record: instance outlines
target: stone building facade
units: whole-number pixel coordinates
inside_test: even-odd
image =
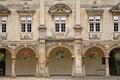
[[[116,75],[120,75],[119,65],[120,57],[120,41],[119,43],[120,37],[120,4],[119,0],[0,0],[0,59],[0,76],[9,76],[13,77],[25,75],[29,76],[33,75],[43,77],[57,76],[62,75],[66,75],[74,77],[85,77],[91,75],[112,76]]]

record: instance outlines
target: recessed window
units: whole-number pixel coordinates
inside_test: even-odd
[[[32,32],[32,17],[27,17],[23,16],[25,17],[21,17],[21,32]]]
[[[100,32],[100,16],[89,16],[89,31],[92,32]]]
[[[6,32],[7,21],[7,17],[0,17],[0,25],[1,29],[0,27],[0,32]]]
[[[114,32],[119,32],[120,30],[119,31],[120,27],[119,29],[120,21],[120,16],[113,16],[114,29]]]
[[[64,16],[57,16],[53,19],[55,19],[55,32],[65,32],[66,30],[66,17]]]

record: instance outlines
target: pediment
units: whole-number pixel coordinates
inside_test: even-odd
[[[0,14],[9,14],[10,12],[7,8],[1,5],[0,6]]]
[[[115,6],[110,9],[110,12],[116,13],[120,13],[120,2],[119,4]]]
[[[56,14],[70,14],[72,11],[70,7],[64,4],[57,4],[53,6],[49,9],[49,13],[53,15]]]

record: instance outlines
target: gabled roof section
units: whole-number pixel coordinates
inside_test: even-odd
[[[49,9],[49,13],[53,15],[57,13],[60,14],[64,13],[65,14],[70,14],[72,11],[70,7],[65,4],[57,4],[53,6]]]
[[[120,13],[120,2],[119,4],[115,6],[110,9],[110,12],[115,13]]]
[[[0,6],[0,14],[9,14],[10,12],[10,10],[9,10],[5,7],[1,5]]]

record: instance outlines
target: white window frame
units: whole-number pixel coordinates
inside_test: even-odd
[[[0,16],[0,33],[6,33],[7,31],[7,19],[9,19],[5,16]],[[4,28],[3,29],[3,24],[5,24]]]
[[[113,18],[113,31],[116,32],[120,32],[120,16],[118,15],[114,15]],[[118,30],[115,30],[115,23],[119,24],[118,25],[117,29],[118,27]]]
[[[32,23],[33,19],[32,16],[20,16],[20,23],[21,29],[20,29],[22,33],[31,33],[32,31]],[[28,25],[30,24],[31,26],[29,31],[29,29]],[[22,24],[24,24],[24,28],[25,27],[23,30]]]
[[[88,15],[89,27],[89,32],[101,32],[101,16],[99,15],[90,15],[89,17]],[[90,29],[91,28],[90,23],[94,24],[93,25],[93,29],[94,30]],[[96,27],[97,23],[99,24],[99,29],[97,31],[97,27],[96,29],[97,25]],[[91,17],[91,21],[90,19]]]
[[[66,16],[54,16],[54,25],[55,25],[55,27],[54,30],[56,33],[63,33],[66,32],[67,28],[66,28]],[[57,24],[59,25],[59,28],[58,29],[56,29],[56,26]],[[57,31],[57,30],[59,30]],[[63,26],[62,25],[63,25]],[[63,27],[63,28],[62,28]]]

